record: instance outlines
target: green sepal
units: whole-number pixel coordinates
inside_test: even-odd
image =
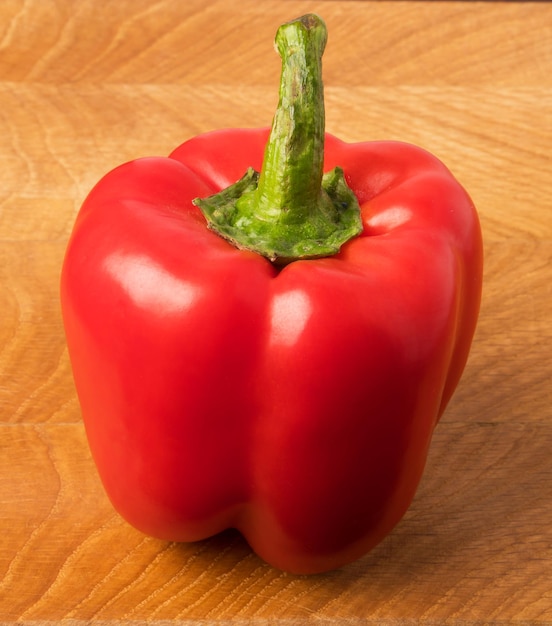
[[[357,198],[346,182],[341,168],[337,167],[323,175],[321,194],[324,201],[319,203],[316,211],[306,211],[307,218],[298,223],[288,223],[284,212],[277,222],[260,218],[255,214],[255,194],[260,174],[252,168],[248,169],[245,175],[235,183],[208,198],[197,198],[192,202],[200,208],[207,221],[209,228],[238,248],[254,251],[276,264],[282,265],[298,259],[313,259],[337,254],[344,243],[361,233],[363,229]]]

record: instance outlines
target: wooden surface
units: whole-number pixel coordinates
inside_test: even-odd
[[[0,7],[0,621],[129,624],[262,624],[278,618],[288,624],[348,623],[355,624],[552,624],[552,221],[551,217],[552,81],[552,4],[536,3],[289,1],[130,0],[99,3],[92,0],[5,0]],[[324,62],[328,130],[348,140],[399,139],[422,145],[445,161],[471,194],[480,212],[486,251],[485,284],[480,322],[465,376],[435,436],[424,478],[412,507],[394,532],[367,557],[341,570],[314,577],[288,576],[263,564],[237,535],[229,533],[195,545],[174,545],[151,539],[130,528],[114,513],[101,488],[85,441],[66,351],[58,301],[60,265],[71,226],[83,197],[101,175],[126,160],[145,155],[164,155],[193,134],[219,127],[268,125],[275,105],[280,62],[271,45],[278,23],[314,9],[326,19],[330,35]]]

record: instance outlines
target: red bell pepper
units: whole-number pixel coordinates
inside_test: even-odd
[[[259,556],[279,568],[298,573],[322,572],[358,559],[389,533],[407,510],[423,472],[432,433],[463,372],[476,324],[482,281],[482,241],[477,214],[468,195],[439,160],[417,147],[397,142],[346,143],[325,133],[320,61],[326,38],[324,23],[312,14],[281,26],[276,39],[283,61],[280,101],[271,129],[224,130],[195,137],[177,148],[168,158],[144,158],[122,165],[104,177],[89,194],[77,218],[64,261],[61,287],[62,309],[72,367],[91,450],[107,492],[117,510],[134,526],[156,537],[177,541],[198,541],[231,526],[239,529]]]

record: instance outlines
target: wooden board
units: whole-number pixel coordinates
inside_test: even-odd
[[[243,0],[238,5],[218,0],[96,2],[92,0],[10,0],[0,3],[0,565],[0,622],[8,624],[49,622],[125,624],[263,624],[275,619],[290,624],[552,624],[552,222],[551,213],[552,87],[552,5],[547,3],[322,1],[318,2]],[[485,285],[480,322],[464,378],[436,433],[420,489],[404,520],[370,555],[341,570],[308,578],[284,574],[259,561],[239,536],[230,532],[194,545],[176,545],[148,538],[128,526],[113,511],[102,490],[87,447],[67,357],[58,301],[59,274],[65,246],[80,202],[100,176],[125,160],[148,155],[165,155],[185,139],[212,128],[269,125],[275,104],[280,64],[271,44],[278,24],[315,8],[326,20],[330,34],[324,61],[328,130],[346,140],[399,139],[421,145],[443,159],[470,192],[480,212],[485,242]]]

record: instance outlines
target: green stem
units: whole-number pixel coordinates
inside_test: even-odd
[[[282,58],[282,68],[278,107],[275,114],[260,174],[250,169],[240,181],[209,198],[193,200],[204,213],[210,228],[240,248],[251,249],[277,263],[284,264],[299,259],[317,258],[336,254],[344,243],[362,231],[359,206],[355,196],[346,183],[341,168],[336,168],[323,176],[325,119],[321,61],[327,38],[326,26],[319,17],[311,14],[284,24],[279,28],[276,37],[276,46]]]
[[[270,137],[267,144],[256,196],[258,215],[294,222],[302,222],[306,217],[321,202],[324,145],[325,117],[322,75],[322,57],[327,39],[327,31],[322,21],[314,16],[310,15],[280,26],[276,36],[276,45],[282,60],[282,69],[280,82],[279,103],[273,121]]]

